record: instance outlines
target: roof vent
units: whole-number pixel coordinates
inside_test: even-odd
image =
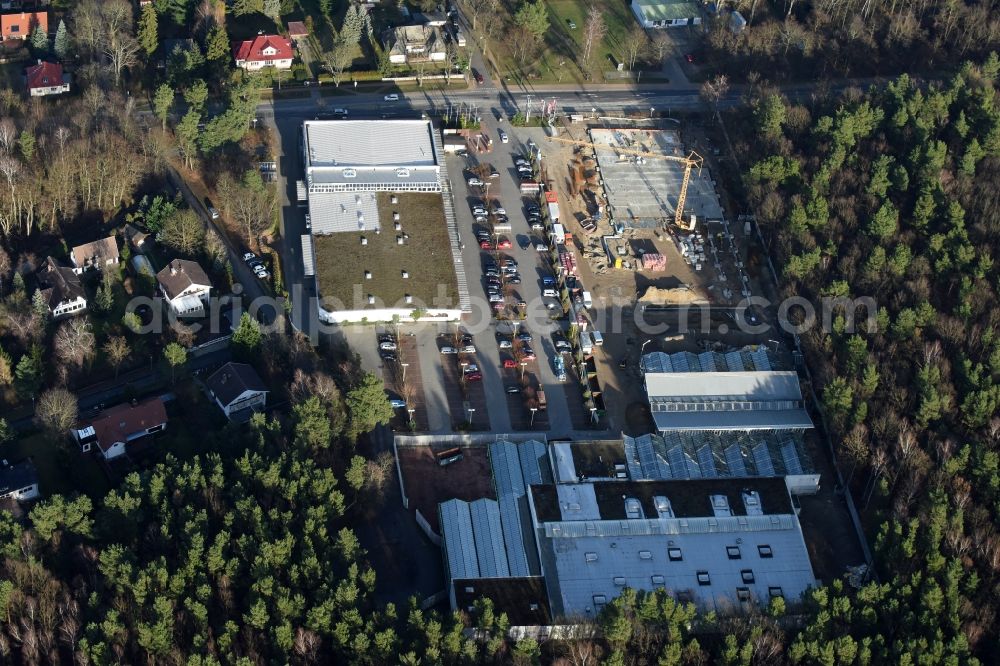
[[[368,296],[368,304],[370,305],[374,305],[375,303],[375,296],[370,294]]]
[[[372,279],[372,274],[370,271],[366,270],[364,273],[365,279],[368,280]]]
[[[759,491],[750,491],[744,490],[742,496],[747,515],[764,515],[763,508],[761,502]]]
[[[366,237],[365,236],[361,236],[360,241],[362,246],[366,246],[368,243],[368,241]]]
[[[398,221],[400,220],[400,216],[399,212],[394,211],[392,215],[392,217],[394,221]]]
[[[407,270],[403,270],[402,269],[401,274],[402,279],[407,279],[409,278],[409,274]]]
[[[401,223],[397,222],[395,222],[394,225],[394,227],[396,231],[400,231],[402,230]]]
[[[405,237],[403,235],[399,235],[396,237],[397,245],[404,245],[405,241]]]
[[[715,494],[710,497],[713,512],[715,517],[727,517],[732,516],[732,512],[730,508],[728,497],[724,495]]]
[[[411,304],[413,303],[413,299],[412,295],[408,294],[404,294],[404,300],[406,304]]]
[[[392,195],[390,198],[390,203],[393,204],[398,204],[398,198],[396,195]]]

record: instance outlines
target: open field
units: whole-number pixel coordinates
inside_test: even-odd
[[[537,56],[530,57],[524,67],[518,64],[507,42],[502,38],[492,41],[491,47],[500,75],[518,81],[528,80],[540,83],[565,83],[604,82],[604,73],[615,69],[609,55],[618,63],[626,59],[626,45],[630,31],[639,26],[626,2],[602,3],[607,32],[601,44],[594,46],[589,61],[582,62],[582,45],[587,13],[592,3],[585,0],[546,0],[550,23],[541,51]],[[576,25],[575,29],[570,28],[570,22]]]
[[[367,245],[360,245],[360,234],[347,232],[314,237],[317,276],[321,297],[333,299],[349,309],[392,307],[406,307],[404,296],[413,296],[412,308],[430,309],[457,306],[457,284],[441,196],[434,193],[398,193],[398,204],[390,204],[390,194],[380,192],[378,200],[381,233],[366,233]],[[392,214],[395,210],[399,212],[403,231],[409,237],[403,245],[398,244]],[[370,294],[376,297],[376,304],[369,305],[366,298]],[[371,279],[365,279],[365,271],[371,271]],[[404,270],[410,275],[406,280],[401,277]]]

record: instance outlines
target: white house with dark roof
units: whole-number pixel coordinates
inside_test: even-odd
[[[55,318],[77,314],[85,310],[87,306],[86,294],[79,277],[73,269],[59,265],[52,257],[48,257],[45,263],[39,271],[37,277],[43,298],[47,304],[51,315]]]
[[[178,316],[194,317],[203,315],[205,304],[209,298],[212,285],[206,273],[196,262],[180,259],[174,259],[156,275],[160,290],[167,301],[168,306],[172,312]]]
[[[262,380],[250,364],[230,362],[208,377],[205,383],[213,399],[226,416],[232,421],[244,421],[254,412],[263,410],[266,404],[268,389]]]
[[[29,501],[40,497],[39,480],[37,469],[31,459],[29,458],[11,465],[7,460],[0,461],[0,500]]]

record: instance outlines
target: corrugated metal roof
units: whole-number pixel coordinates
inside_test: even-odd
[[[361,120],[305,121],[304,126],[308,160],[308,167],[398,166],[403,167],[434,166],[438,163],[433,146],[433,126],[429,120]]]
[[[524,486],[546,482],[543,478],[543,468],[547,470],[547,453],[545,445],[541,442],[536,440],[531,440],[516,445],[523,479]]]
[[[501,522],[501,516],[497,502],[489,499],[481,499],[470,503],[469,508],[474,536],[476,552],[480,577],[505,577],[510,575]]]
[[[525,500],[508,495],[499,498],[498,502],[504,543],[510,575],[515,577],[530,575],[529,564],[522,534],[522,526],[520,518],[520,502]]]
[[[451,578],[477,578],[480,574],[470,510],[467,502],[460,500],[454,499],[444,502],[439,505],[442,539],[445,549],[448,570]]]
[[[504,441],[490,443],[490,458],[497,495],[499,498],[510,494],[516,497],[525,495],[526,490],[521,469],[519,455],[515,444]]]

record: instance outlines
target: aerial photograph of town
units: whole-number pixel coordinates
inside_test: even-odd
[[[146,0],[0,0],[0,666],[475,666],[964,666],[1000,664],[1000,129],[1000,0]]]

